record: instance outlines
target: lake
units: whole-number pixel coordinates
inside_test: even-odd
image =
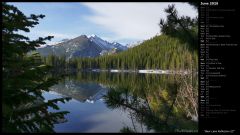
[[[43,93],[45,100],[63,97],[70,97],[73,99],[65,103],[57,103],[61,111],[70,111],[65,117],[67,121],[54,125],[55,132],[145,132],[197,132],[198,126],[197,115],[197,79],[187,75],[162,75],[148,74],[126,73],[91,72],[78,72],[64,77],[56,84],[51,87],[49,92]],[[54,111],[53,109],[49,108],[49,111]]]

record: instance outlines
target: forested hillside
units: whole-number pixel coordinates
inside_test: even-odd
[[[98,68],[103,69],[129,69],[133,70],[138,69],[168,69],[187,70],[192,68],[192,63],[194,70],[197,66],[197,51],[192,50],[187,43],[183,43],[177,39],[164,35],[159,35],[161,36],[156,36],[151,39],[147,40],[137,47],[131,48],[129,50],[115,54],[102,56],[95,58],[78,58],[72,59],[66,63],[64,63],[64,58],[58,57],[50,56],[44,59],[45,63],[54,66],[58,68],[63,67],[69,67],[77,69],[94,69]]]
[[[77,61],[79,70],[81,68],[87,68],[78,65],[85,65],[88,67],[93,68],[110,69],[108,68],[119,69],[190,69],[191,67],[191,53],[188,49],[188,48],[187,44],[183,44],[181,43],[176,39],[168,37],[168,36],[163,35],[161,36],[157,36],[151,39],[144,42],[140,45],[127,51],[118,54],[107,56],[100,57],[96,59],[92,59],[91,58],[90,63],[85,63],[89,60],[84,60],[78,59]],[[197,59],[196,55],[195,58],[195,64],[197,60]]]

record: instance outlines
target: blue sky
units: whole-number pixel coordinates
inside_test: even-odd
[[[111,42],[115,41],[124,44],[126,44],[148,39],[154,36],[159,33],[160,29],[158,25],[160,18],[167,18],[164,10],[168,5],[173,3],[160,2],[156,3],[135,3],[129,2],[125,3],[121,2],[117,3],[105,2],[107,3],[101,2],[85,2],[81,3],[71,2],[67,3],[61,2],[57,3],[49,2],[45,3],[35,2],[34,3],[28,2],[23,2],[21,3],[8,3],[14,5],[20,9],[23,13],[27,15],[34,14],[43,14],[47,16],[44,19],[40,20],[39,24],[31,30],[31,32],[26,34],[31,38],[34,39],[40,36],[46,36],[50,35],[56,37],[50,42],[53,43],[67,38],[69,39],[74,38],[83,34],[88,35],[94,34],[102,38]],[[192,7],[185,3],[174,3],[180,15],[187,15],[192,17],[197,16],[197,11]]]

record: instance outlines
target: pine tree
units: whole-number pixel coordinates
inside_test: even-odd
[[[30,53],[28,52],[35,50],[35,47],[45,44],[45,40],[49,40],[53,37],[40,38],[36,40],[31,40],[27,37],[20,34],[19,35],[19,31],[29,32],[31,28],[38,24],[39,19],[43,19],[44,15],[30,15],[29,17],[25,16],[22,12],[15,7],[2,2],[2,47],[3,51],[2,56],[2,81],[3,85],[2,108],[2,118],[3,126],[2,128],[4,132],[53,132],[53,124],[58,122],[59,119],[63,119],[65,114],[69,112],[63,111],[53,113],[48,111],[48,106],[58,110],[59,108],[56,103],[59,101],[64,102],[71,98],[62,98],[45,101],[42,95],[42,91],[48,91],[48,88],[57,82],[57,80],[53,78],[46,77],[50,67],[42,64],[41,58],[39,54],[34,52]]]
[[[198,40],[198,18],[193,18],[193,19],[187,16],[179,16],[174,4],[170,5],[164,10],[167,14],[167,18],[166,20],[162,19],[160,19],[160,21],[159,25],[161,29],[161,33],[175,37],[184,42],[188,42],[192,50],[193,49],[197,50]],[[191,3],[191,5],[192,5],[196,8],[197,3]]]

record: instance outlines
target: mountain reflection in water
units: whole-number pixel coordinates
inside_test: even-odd
[[[74,99],[64,104],[59,103],[59,105],[62,110],[66,110],[70,112],[66,117],[68,122],[55,125],[55,131],[58,132],[178,132],[182,131],[193,132],[197,132],[198,125],[197,120],[198,115],[197,112],[197,78],[191,79],[191,76],[169,75],[150,75],[122,73],[106,73],[80,72],[74,75],[70,75],[66,77],[57,84],[50,88],[51,92],[44,94],[46,99],[64,96],[72,97]]]

